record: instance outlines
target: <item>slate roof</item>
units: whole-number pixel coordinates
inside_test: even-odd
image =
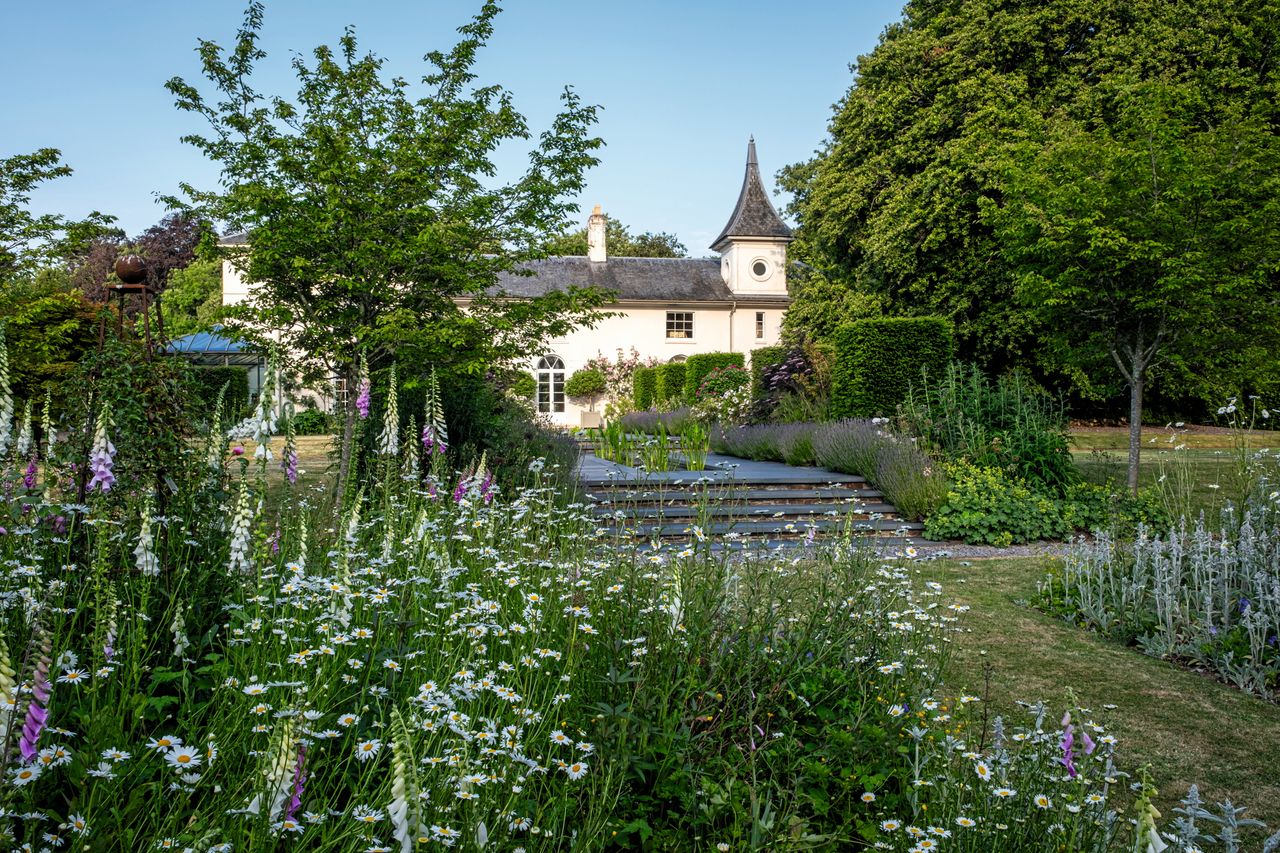
[[[735,298],[722,278],[718,259],[612,257],[603,262],[592,263],[586,256],[558,256],[526,263],[522,266],[534,274],[525,276],[509,273],[500,274],[498,286],[490,292],[516,297],[531,297],[574,286],[594,286],[616,292],[618,301],[710,302],[729,301]]]
[[[724,229],[710,247],[715,251],[720,251],[734,237],[761,237],[793,240],[791,230],[783,221],[773,206],[763,185],[756,156],[753,136],[749,141],[745,176],[739,199]]]

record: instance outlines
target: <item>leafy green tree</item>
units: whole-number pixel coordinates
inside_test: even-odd
[[[783,342],[793,348],[803,347],[806,343],[828,341],[839,327],[859,320],[883,316],[886,299],[883,295],[862,290],[844,281],[831,279],[816,268],[795,263],[787,280],[792,301],[784,317],[781,330]]]
[[[883,294],[894,314],[937,314],[956,322],[960,355],[997,372],[1017,364],[1085,383],[1076,390],[1103,396],[1118,390],[1096,374],[1063,365],[1050,342],[1057,332],[1031,304],[1014,298],[1019,272],[982,212],[984,203],[1003,203],[1002,174],[1012,143],[1050,117],[1061,114],[1089,124],[1106,124],[1114,117],[1099,104],[1094,91],[1116,80],[1165,80],[1194,87],[1206,122],[1214,105],[1274,103],[1278,84],[1274,48],[1280,39],[1280,3],[1271,0],[969,0],[962,3],[916,0],[906,3],[902,21],[887,27],[874,51],[856,60],[853,85],[836,106],[825,145],[814,159],[784,169],[780,184],[795,195],[790,212],[799,224],[797,246],[809,247],[805,260],[855,291]],[[1203,370],[1176,371],[1165,365],[1167,381],[1205,374]],[[1188,387],[1168,387],[1171,394],[1186,394]]]
[[[214,259],[198,259],[183,268],[171,272],[161,299],[161,306],[166,334],[173,338],[200,331],[206,331],[223,318],[221,263]]]
[[[592,320],[608,295],[589,289],[572,289],[532,299],[507,300],[494,290],[499,274],[540,253],[545,234],[562,229],[601,141],[589,134],[597,113],[566,88],[561,109],[528,153],[528,169],[511,183],[496,185],[493,155],[498,146],[531,138],[529,127],[501,85],[475,86],[473,64],[491,34],[498,7],[490,1],[461,31],[461,39],[450,51],[426,54],[430,69],[419,84],[384,74],[382,58],[360,53],[350,28],[335,50],[324,45],[293,62],[299,88],[295,100],[262,95],[251,86],[255,65],[265,55],[257,43],[264,10],[258,1],[250,5],[233,47],[226,53],[212,40],[199,42],[204,72],[217,91],[214,101],[179,77],[167,83],[180,108],[205,118],[212,132],[184,137],[221,167],[221,187],[210,191],[182,185],[189,212],[249,234],[247,249],[224,251],[255,285],[239,325],[248,331],[270,329],[302,365],[320,373],[345,375],[353,386],[358,352],[366,351],[375,370],[398,358],[407,369],[433,365],[472,376],[536,349],[537,343]],[[354,416],[349,415],[343,431],[343,471],[352,445]]]
[[[72,174],[72,168],[61,162],[61,151],[53,148],[43,148],[31,153],[0,159],[0,282],[8,281],[20,273],[33,271],[76,250],[98,235],[113,230],[110,226],[115,218],[94,211],[83,221],[72,221],[59,214],[34,215],[28,208],[32,191],[41,183]]]
[[[63,396],[62,385],[71,375],[82,356],[97,347],[100,307],[87,300],[79,291],[67,288],[64,276],[55,274],[39,274],[32,280],[0,289],[0,323],[4,324],[14,392],[17,399],[35,399],[43,395],[48,386],[53,385],[55,396]]]
[[[632,236],[628,227],[620,221],[610,217],[606,219],[606,247],[609,256],[633,257],[681,258],[687,256],[687,249],[675,235],[664,232],[645,232]],[[565,231],[548,241],[545,247],[547,254],[555,256],[586,256],[588,252],[588,230],[584,227],[576,230]]]
[[[1129,485],[1136,495],[1145,391],[1152,369],[1176,353],[1186,368],[1217,361],[1197,359],[1204,345],[1230,349],[1261,340],[1275,353],[1280,323],[1280,139],[1272,127],[1278,112],[1269,104],[1247,109],[1227,100],[1207,123],[1197,87],[1152,80],[1106,91],[1098,106],[1110,117],[1105,123],[1054,117],[1042,131],[1014,144],[1001,173],[1004,204],[986,203],[983,210],[1015,273],[1017,301],[1055,331],[1050,341],[1061,361],[1087,375],[1099,372],[1099,355],[1104,353],[1130,390]]]

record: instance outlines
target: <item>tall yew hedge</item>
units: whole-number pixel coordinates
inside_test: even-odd
[[[892,415],[905,397],[911,382],[919,382],[923,370],[934,376],[941,376],[952,356],[954,345],[954,326],[950,321],[939,317],[865,319],[839,327],[833,337],[835,355],[832,367],[832,391],[829,414],[833,419]]]
[[[655,368],[655,402],[660,405],[673,403],[678,404],[683,397],[686,373],[686,366],[684,362],[673,362],[660,365]]]
[[[656,368],[640,366],[633,371],[633,402],[637,410],[646,410],[652,407],[656,401],[656,383],[657,379]]]

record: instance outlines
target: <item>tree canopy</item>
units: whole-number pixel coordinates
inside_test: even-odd
[[[625,224],[611,216],[606,221],[606,246],[608,256],[631,257],[681,258],[687,257],[687,249],[674,234],[663,232],[643,232],[634,236]],[[545,249],[548,255],[571,256],[584,256],[588,254],[588,230],[585,226],[579,229],[562,232],[547,242]]]
[[[1274,109],[1280,78],[1274,58],[1280,39],[1280,4],[1272,0],[1158,0],[921,2],[908,2],[903,21],[887,28],[875,50],[856,61],[854,84],[837,106],[826,145],[813,160],[784,169],[781,184],[795,195],[792,210],[808,260],[846,288],[885,296],[895,314],[942,314],[956,321],[961,354],[996,370],[1031,362],[1044,375],[1070,378],[1078,392],[1108,398],[1127,382],[1105,350],[1081,341],[1078,326],[1064,326],[1027,288],[1029,265],[1045,262],[1046,252],[1022,253],[1016,240],[1040,239],[986,214],[1036,185],[1065,187],[1095,180],[1080,161],[1071,167],[1063,139],[1073,137],[1087,149],[1084,132],[1131,147],[1140,144],[1122,92],[1176,92],[1178,126],[1221,136],[1253,128],[1258,144],[1274,145]],[[1188,363],[1189,352],[1171,353],[1161,376],[1169,396],[1216,393],[1202,381],[1212,350],[1204,349],[1197,364]],[[1182,273],[1183,286],[1211,290],[1210,280],[1225,266],[1249,263],[1249,252],[1225,259],[1194,251],[1186,260],[1200,268]],[[1231,173],[1222,159],[1186,172],[1173,167],[1161,180],[1216,181]],[[1250,368],[1236,360],[1232,375],[1247,383],[1274,372],[1274,356]],[[1118,200],[1081,186],[1079,194],[1115,213]],[[1199,160],[1213,160],[1208,137],[1197,142]],[[1039,158],[1037,146],[1047,145],[1062,158]],[[1109,373],[1095,369],[1100,354],[1112,368]],[[1031,212],[1017,199],[1013,208]]]
[[[474,62],[492,32],[498,6],[487,2],[451,50],[427,52],[428,71],[418,83],[385,74],[383,59],[360,51],[350,28],[334,49],[324,45],[292,62],[298,83],[297,97],[267,96],[253,88],[255,66],[265,55],[258,44],[264,8],[252,3],[230,51],[206,39],[198,47],[205,74],[217,92],[213,101],[179,77],[168,82],[179,108],[205,118],[211,132],[184,137],[221,167],[221,186],[210,190],[183,185],[185,209],[247,234],[247,246],[224,251],[254,284],[240,326],[248,330],[267,328],[307,367],[351,373],[362,350],[375,368],[397,356],[404,364],[437,365],[473,374],[532,350],[537,342],[591,320],[606,294],[580,288],[526,300],[505,300],[494,290],[499,274],[540,253],[544,234],[562,229],[601,141],[589,133],[597,114],[569,88],[562,93],[562,110],[532,146],[524,173],[507,184],[497,183],[493,154],[500,145],[531,139],[532,133],[504,87],[475,85]]]
[[[34,215],[29,208],[32,191],[41,183],[72,174],[72,168],[61,161],[61,151],[53,148],[42,148],[30,154],[22,154],[0,159],[0,282],[5,282],[20,274],[31,274],[54,259],[76,251],[103,232],[111,232],[114,218],[94,211],[84,220],[75,221],[58,214]]]

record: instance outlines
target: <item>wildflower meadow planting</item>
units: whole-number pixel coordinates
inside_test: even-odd
[[[1163,849],[1147,787],[1129,773],[1102,709],[1027,707],[1020,719],[991,718],[978,695],[950,693],[940,680],[953,636],[972,615],[939,584],[920,581],[915,564],[858,544],[789,552],[721,553],[710,539],[675,551],[627,544],[596,528],[565,471],[535,462],[503,482],[480,457],[456,468],[434,385],[421,412],[423,431],[404,429],[392,376],[380,424],[360,419],[378,438],[348,496],[335,498],[329,481],[300,479],[290,433],[275,413],[291,410],[274,363],[252,419],[239,427],[257,441],[231,443],[217,413],[162,481],[166,494],[116,447],[126,445],[101,391],[91,419],[45,411],[42,430],[26,413],[6,442],[12,469],[3,550],[4,829],[22,849],[389,850],[715,849],[1082,850]],[[1178,850],[1238,849],[1239,813],[1193,802],[1163,837]],[[284,426],[285,449],[274,458],[267,438]],[[364,413],[374,390],[365,385],[356,404]]]

